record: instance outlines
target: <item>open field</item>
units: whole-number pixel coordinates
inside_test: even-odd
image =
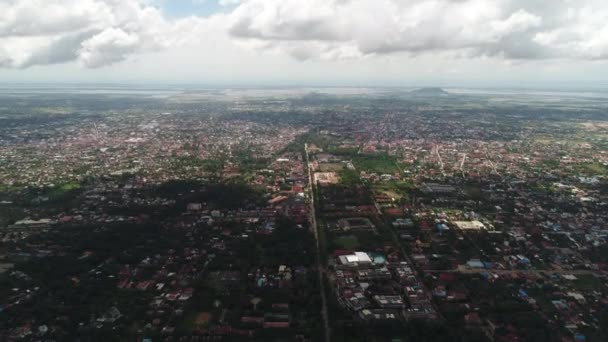
[[[344,170],[345,167],[344,164],[340,163],[321,163],[319,166],[320,171],[323,172],[335,172],[339,171]]]
[[[352,250],[357,249],[360,245],[360,243],[357,237],[353,235],[349,235],[345,236],[340,236],[333,239],[333,244],[343,249],[348,250]]]

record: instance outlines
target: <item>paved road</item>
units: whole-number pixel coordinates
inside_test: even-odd
[[[433,144],[433,152],[436,156],[439,164],[442,175],[445,176],[444,165],[443,161],[439,152],[439,146],[435,144],[434,146]]]
[[[436,313],[439,317],[443,319],[443,316],[437,305],[432,301],[432,296],[429,290],[426,285],[422,282],[420,278],[422,274],[416,269],[416,265],[410,257],[399,238],[397,234],[393,228],[389,226],[385,219],[383,214],[382,209],[378,202],[374,198],[374,205],[376,209],[377,214],[384,224],[385,222],[387,226],[386,228],[390,231],[392,237],[395,244],[400,250],[402,255],[409,265],[413,268],[416,273],[416,278],[421,284],[425,295],[433,307]]]
[[[463,155],[462,159],[460,163],[460,170],[464,179],[465,176],[464,175],[464,165],[467,155],[466,153],[463,153]]]
[[[500,176],[500,174],[497,169],[495,164],[494,164],[490,158],[490,156],[488,152],[486,150],[486,156],[487,160],[490,164],[493,170],[496,174]]]
[[[319,234],[316,218],[314,192],[314,186],[312,174],[312,164],[309,160],[308,145],[305,143],[305,152],[308,175],[309,180],[308,184],[309,202],[309,219],[310,225],[315,237],[316,245],[317,268],[320,285],[322,304],[321,312],[324,326],[325,336],[325,341],[330,342],[331,334],[328,315],[326,293],[323,270],[323,261],[321,258]]]

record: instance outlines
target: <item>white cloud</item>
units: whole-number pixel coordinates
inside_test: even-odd
[[[230,6],[237,5],[243,2],[243,0],[219,0],[218,4],[219,3],[222,6]]]
[[[79,60],[87,67],[98,67],[120,61],[125,59],[127,54],[131,53],[140,46],[140,39],[138,35],[133,33],[128,33],[119,28],[108,28],[81,43],[81,47],[78,51]]]
[[[580,59],[608,59],[608,4],[599,2],[582,3],[580,7],[570,7],[565,11],[563,15],[565,19],[562,24],[551,29],[539,32],[534,36],[534,41],[548,48],[554,49],[561,54],[570,56]]]
[[[169,34],[171,25],[157,8],[144,4],[137,0],[0,0],[0,65],[7,67],[22,68],[38,64],[52,64],[78,60],[86,67],[98,67],[124,60],[131,54],[167,48],[174,39]]]
[[[538,16],[531,14],[524,10],[520,9],[509,16],[506,20],[500,21],[495,21],[491,23],[492,30],[498,33],[505,35],[518,32],[524,32],[531,29],[541,26],[542,22],[542,18]]]
[[[428,52],[437,53],[450,53],[456,56],[495,56],[508,59],[569,58],[606,58],[606,35],[608,24],[607,3],[595,0],[582,0],[578,1],[558,0],[552,1],[550,6],[539,0],[306,0],[245,0],[232,14],[229,32],[237,39],[255,41],[266,41],[299,59],[317,57],[333,58],[343,56],[339,51],[349,50],[347,57],[398,53],[419,54]],[[313,45],[308,54],[301,50]],[[585,17],[592,17],[598,19],[590,21]]]
[[[422,55],[446,56],[453,59],[490,58],[507,61],[555,58],[578,60],[608,60],[608,4],[603,0],[554,0],[549,7],[545,0],[220,0],[218,4],[226,6],[227,13],[204,17],[193,16],[179,19],[168,19],[155,4],[165,0],[0,0],[0,67],[19,68],[76,61],[88,68],[96,68],[126,60],[133,56],[192,46],[192,53],[217,55],[219,59],[235,46],[264,54],[287,55],[297,60],[364,60],[404,54],[412,58]]]

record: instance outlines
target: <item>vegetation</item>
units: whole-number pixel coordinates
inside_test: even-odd
[[[390,195],[398,197],[397,199],[405,198],[407,199],[410,193],[414,192],[416,190],[416,186],[412,182],[408,181],[399,181],[393,180],[391,181],[378,183],[373,185],[373,188],[377,191],[383,192]]]
[[[397,165],[397,158],[386,154],[359,154],[351,156],[351,158],[353,163],[357,170],[369,172],[373,172],[383,174],[392,174],[397,173],[400,171]]]
[[[592,162],[594,163],[586,163],[580,164],[575,167],[577,171],[583,174],[594,176],[608,176],[608,166],[602,164],[597,162]]]
[[[350,170],[346,169],[338,172],[338,176],[340,177],[340,183],[343,185],[348,187],[360,185],[361,184],[361,180],[358,172],[354,170]]]
[[[332,242],[337,247],[341,249],[348,250],[353,250],[357,249],[360,245],[359,241],[357,237],[353,235],[349,235],[347,236],[339,236],[334,238]]]

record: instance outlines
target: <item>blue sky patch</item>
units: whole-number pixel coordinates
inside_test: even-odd
[[[160,7],[167,16],[174,17],[186,17],[191,15],[206,16],[223,11],[227,8],[220,5],[217,0],[165,0],[160,3]]]

